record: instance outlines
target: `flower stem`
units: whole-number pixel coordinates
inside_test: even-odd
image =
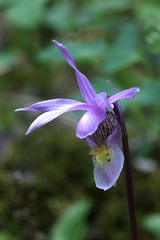
[[[124,165],[125,165],[126,186],[127,190],[128,205],[129,213],[130,224],[132,237],[132,240],[138,240],[138,234],[136,217],[136,213],[134,201],[134,196],[133,187],[131,170],[130,159],[129,147],[128,140],[128,136],[125,123],[124,121],[123,114],[121,108],[121,106],[119,102],[117,102],[118,106],[116,106],[115,111],[115,112],[117,115],[118,119],[120,122],[122,133],[122,140],[123,150],[125,161]]]
[[[123,132],[122,135],[122,139],[123,149],[125,160],[125,167],[126,183],[127,191],[128,203],[129,213],[132,236],[132,239],[134,240],[138,240],[138,234],[137,227],[136,214],[134,200],[133,186],[132,179],[131,169],[130,162],[130,156],[129,151],[128,138],[127,136],[123,136]]]

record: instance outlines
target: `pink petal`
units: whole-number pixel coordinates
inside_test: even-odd
[[[84,99],[88,104],[93,105],[93,100],[96,95],[96,92],[92,86],[89,81],[84,74],[81,73],[76,67],[73,59],[69,52],[66,48],[66,47],[61,44],[55,40],[52,40],[55,44],[60,50],[65,59],[71,67],[75,69],[75,71],[77,79],[78,84],[82,95]]]
[[[77,125],[76,136],[83,139],[90,135],[91,135],[97,130],[98,126],[106,117],[105,111],[97,107],[93,107],[87,111],[82,117],[79,121]]]
[[[93,159],[94,169],[94,177],[96,185],[97,188],[105,190],[105,191],[111,188],[116,182],[122,170],[124,161],[124,156],[121,150],[118,146],[118,145],[115,144],[111,146],[112,152],[112,157],[110,162],[107,162],[105,166],[103,167],[98,166],[96,162]]]
[[[135,93],[140,91],[140,89],[136,87],[135,87],[128,89],[115,94],[109,98],[109,102],[112,103],[113,103],[121,99],[125,98],[129,98],[133,100],[135,95]]]

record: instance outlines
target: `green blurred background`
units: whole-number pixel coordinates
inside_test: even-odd
[[[141,92],[137,94],[134,101],[128,100],[121,100],[128,131],[130,146],[138,224],[140,239],[147,240],[160,240],[160,170],[159,166],[160,152],[159,144],[160,140],[160,22],[160,4],[158,0],[76,0],[0,0],[0,240],[118,240],[131,239],[130,234],[124,169],[115,187],[105,192],[96,188],[94,183],[92,162],[87,144],[75,136],[76,123],[80,116],[76,113],[65,114],[47,125],[26,136],[24,134],[31,123],[38,115],[33,112],[14,112],[14,108],[23,107],[41,100],[56,98],[81,98],[73,69],[66,63],[58,50],[50,40],[55,39],[62,43],[68,48],[74,59],[79,70],[85,74],[98,92],[104,91],[112,95],[111,87],[104,80],[108,79],[114,83],[118,91],[134,86],[140,87]]]

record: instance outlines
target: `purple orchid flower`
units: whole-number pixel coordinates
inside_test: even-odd
[[[34,111],[43,112],[30,126],[26,134],[28,134],[38,128],[51,121],[59,116],[63,113],[78,110],[84,110],[86,111],[77,124],[76,135],[78,138],[86,140],[91,150],[90,153],[92,156],[94,167],[94,176],[95,182],[97,187],[101,189],[106,190],[112,187],[116,182],[120,174],[123,167],[124,158],[123,153],[121,150],[121,132],[119,124],[113,109],[114,109],[114,104],[121,99],[126,98],[134,99],[135,93],[140,91],[140,88],[135,87],[116,93],[112,96],[108,97],[106,93],[102,92],[97,94],[87,78],[77,69],[73,59],[68,50],[61,44],[55,40],[53,40],[54,43],[60,50],[65,59],[68,63],[75,71],[78,83],[82,96],[86,103],[70,99],[61,99],[63,98],[41,101],[27,107],[23,108],[16,109],[15,111],[27,111],[29,110]]]

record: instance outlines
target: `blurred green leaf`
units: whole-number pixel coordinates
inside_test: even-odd
[[[14,240],[16,239],[12,236],[6,233],[2,233],[1,231],[0,236],[0,240]]]
[[[160,52],[160,32],[156,30],[152,30],[154,31],[151,31],[147,34],[146,39],[148,46],[149,50],[154,53],[157,54],[159,54]]]
[[[160,81],[155,81],[151,83],[150,83],[145,86],[142,86],[140,90],[140,93],[136,95],[136,97],[134,101],[138,104],[142,106],[143,106],[160,105]]]
[[[21,0],[13,0],[15,1],[11,0],[0,0],[0,6],[9,7],[9,6],[13,6],[19,2]]]
[[[14,65],[16,61],[16,58],[13,54],[5,52],[3,53],[1,53],[0,58],[0,75],[6,72]]]
[[[103,61],[102,66],[103,70],[108,73],[112,73],[128,67],[136,63],[141,61],[141,57],[139,52],[138,51],[138,36],[136,24],[130,23],[123,28],[114,44],[111,46],[105,60]]]
[[[44,62],[48,61],[52,61],[52,62],[56,60],[57,63],[61,62],[61,60],[62,62],[64,58],[63,57],[57,50],[54,46],[53,44],[51,45],[50,45],[47,47],[41,50],[36,57],[37,60],[40,61]]]
[[[159,3],[151,2],[142,2],[142,3],[138,5],[137,10],[136,8],[137,15],[144,29],[144,36],[149,49],[153,52],[156,53],[160,53],[160,5]]]
[[[159,237],[160,237],[160,214],[156,213],[158,214],[153,214],[146,216],[143,222],[143,226],[144,226],[146,230],[148,230]]]
[[[87,229],[86,218],[88,214],[91,207],[91,202],[87,200],[81,200],[77,202],[76,202],[69,207],[63,214],[59,219],[52,229],[51,234],[49,239],[52,240],[78,240],[82,238],[85,234]]]
[[[13,0],[0,0],[0,6],[8,6],[12,4],[13,4]],[[16,3],[16,0],[15,1]]]
[[[98,26],[100,30],[101,28],[103,33],[108,31],[110,27],[112,32],[117,26],[117,25],[121,25],[121,24],[123,17],[120,16],[112,17],[111,18],[112,14],[116,14],[118,12],[124,11],[130,7],[130,4],[128,0],[102,0],[96,1],[98,0],[95,0],[91,1],[86,1],[86,2],[79,11],[78,10],[76,16],[77,25],[81,27],[81,26],[92,27],[93,25]]]
[[[130,5],[128,0],[101,0],[97,1],[95,0],[91,2],[90,1],[78,6],[78,9],[76,4],[71,1],[60,1],[54,2],[54,4],[47,10],[46,11],[46,15],[44,19],[44,22],[50,27],[61,33],[68,32],[77,28],[83,29],[82,28],[82,26],[86,26],[91,25],[93,26],[94,23],[102,23],[103,19],[106,18],[106,13],[113,13],[118,11],[122,11],[128,9]]]
[[[85,7],[88,12],[88,13],[92,13],[93,16],[97,16],[95,15],[100,14],[106,13],[104,14],[108,13],[106,12],[111,13],[124,10],[128,8],[129,6],[130,5],[128,0],[101,0],[97,1],[95,0],[91,2],[87,2],[89,3]]]
[[[35,1],[29,0],[20,0],[16,2],[15,2],[13,6],[6,10],[6,15],[10,21],[14,24],[19,27],[30,29],[31,29],[35,28],[42,19],[43,17],[43,13],[44,7],[46,3],[49,0],[33,0]]]
[[[72,2],[61,1],[57,1],[47,10],[46,11],[44,21],[48,26],[54,29],[56,29],[57,32],[63,33],[67,31],[72,29],[73,26],[74,28],[75,20],[74,11],[73,9]],[[67,22],[66,20],[67,18]]]
[[[0,64],[7,66],[11,66],[14,62],[15,57],[11,54],[4,52],[5,53],[1,53],[0,58]]]
[[[103,40],[98,40],[100,41],[89,42],[85,43],[81,42],[63,42],[63,44],[67,47],[71,54],[75,61],[76,60],[80,60],[89,59],[93,60],[101,56],[108,47],[107,43]],[[64,59],[58,49],[52,44],[52,45],[43,50],[37,55],[37,59],[40,61],[49,61],[64,62]]]
[[[145,29],[148,28],[153,27],[157,27],[159,30],[160,20],[160,13],[159,15],[160,10],[160,6],[159,2],[157,5],[155,2],[148,1],[148,2],[143,1],[145,2],[139,3],[136,9],[137,15],[142,23],[144,24]]]

